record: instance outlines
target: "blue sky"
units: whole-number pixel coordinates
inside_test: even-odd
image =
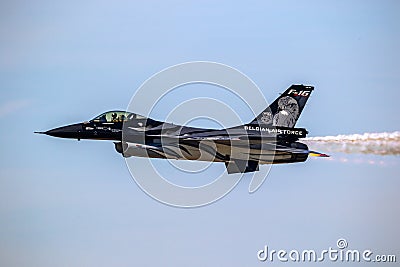
[[[212,205],[198,209],[177,209],[160,204],[143,193],[131,178],[122,157],[115,152],[112,143],[105,142],[62,140],[32,134],[36,130],[45,130],[66,124],[87,120],[107,110],[126,108],[133,93],[151,75],[171,65],[194,60],[216,61],[232,66],[249,76],[261,89],[267,100],[271,101],[293,83],[311,84],[316,88],[298,123],[315,136],[399,130],[398,79],[400,72],[399,2],[393,1],[275,1],[254,1],[239,3],[228,1],[169,1],[164,3],[127,1],[69,1],[61,4],[51,1],[2,1],[0,5],[0,118],[2,125],[0,173],[0,261],[2,266],[252,266],[268,264],[257,262],[256,252],[265,245],[286,249],[323,249],[334,245],[338,238],[345,237],[352,248],[369,248],[379,253],[399,253],[399,158],[395,156],[333,155],[334,160],[312,159],[300,164],[275,166],[261,189],[252,195],[247,193],[248,180],[244,179],[228,196]],[[211,96],[239,107],[238,101],[219,91]],[[160,104],[160,111],[168,112],[177,101],[170,97]],[[200,95],[194,85],[184,100]],[[204,87],[201,96],[207,96],[213,89]],[[237,111],[249,118],[244,108]],[[183,174],[178,180],[192,179]],[[224,165],[215,165],[215,169],[223,169]]]

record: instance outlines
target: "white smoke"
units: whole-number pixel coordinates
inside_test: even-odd
[[[386,155],[400,155],[400,131],[396,131],[390,133],[386,132],[380,133],[366,133],[362,134],[340,135],[334,136],[314,137],[310,137],[302,139],[309,147],[310,150],[314,150],[326,153],[345,153],[352,154],[356,153],[361,154]]]

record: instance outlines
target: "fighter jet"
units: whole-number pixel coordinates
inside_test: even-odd
[[[329,157],[328,155],[309,150],[306,144],[297,141],[301,138],[305,138],[308,131],[304,128],[295,128],[296,123],[314,87],[302,85],[292,85],[268,107],[249,123],[225,129],[207,129],[176,125],[171,123],[158,121],[141,115],[126,111],[109,111],[102,114],[89,121],[56,128],[45,132],[35,132],[55,137],[77,139],[109,140],[114,141],[116,151],[126,157],[136,156],[143,157],[182,160],[198,160],[225,163],[228,174],[259,171],[259,165],[266,164],[305,162],[309,156]]]

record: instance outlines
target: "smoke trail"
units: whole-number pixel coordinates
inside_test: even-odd
[[[366,133],[362,134],[340,135],[335,136],[313,137],[301,139],[309,146],[310,150],[319,150],[325,153],[330,152],[353,154],[357,153],[358,154],[385,155],[400,155],[400,132],[398,131],[390,133],[385,132],[381,133]]]

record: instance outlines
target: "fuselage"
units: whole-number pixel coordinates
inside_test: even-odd
[[[298,162],[306,160],[308,156],[307,145],[295,141],[306,136],[307,131],[303,128],[269,127],[253,125],[244,125],[223,129],[208,129],[182,126],[158,121],[135,114],[121,111],[112,111],[103,114],[89,121],[65,126],[53,129],[43,133],[55,137],[76,139],[109,140],[114,141],[116,150],[125,157],[134,156],[156,158],[165,158],[183,160],[195,160],[221,162],[227,162],[232,159],[257,161],[261,164]]]

